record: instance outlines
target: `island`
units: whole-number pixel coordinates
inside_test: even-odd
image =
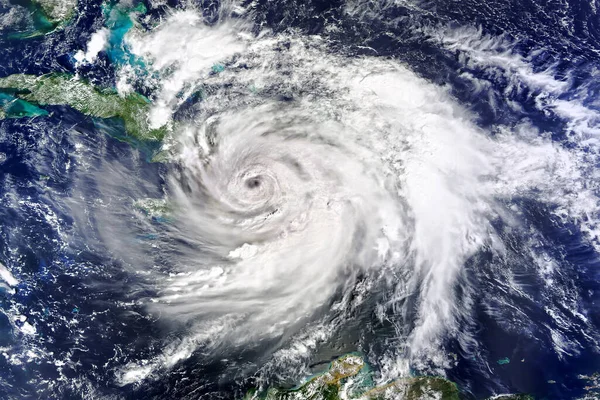
[[[58,28],[64,27],[74,15],[77,2],[76,0],[10,0],[11,4],[25,8],[31,16],[33,30],[29,30],[24,32],[10,33],[9,37],[15,39],[25,39],[37,37],[52,32]]]
[[[327,371],[311,378],[307,382],[296,388],[286,389],[271,387],[264,390],[252,389],[245,395],[244,400],[341,400],[345,399],[368,400],[461,400],[470,398],[461,394],[456,384],[442,377],[432,376],[418,376],[399,379],[385,385],[374,386],[370,378],[367,366],[363,358],[358,354],[348,354],[331,362]],[[532,396],[521,394],[507,394],[493,397],[493,399],[512,400],[533,400]]]
[[[104,119],[117,119],[123,123],[125,134],[118,138],[123,140],[148,141],[161,141],[167,132],[167,128],[151,129],[148,125],[148,120],[147,116],[151,105],[148,99],[138,93],[132,92],[122,96],[113,89],[105,89],[97,87],[84,80],[68,74],[52,73],[39,76],[20,74],[11,75],[0,79],[0,105],[2,109],[0,118],[44,115],[48,113],[38,107],[62,105],[68,106],[88,116]]]

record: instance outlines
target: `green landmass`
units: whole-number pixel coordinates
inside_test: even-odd
[[[171,216],[173,211],[170,205],[167,200],[163,199],[158,199],[149,198],[145,199],[138,200],[134,202],[134,207],[153,220],[157,222],[167,222],[171,220]]]
[[[347,355],[332,362],[327,372],[314,377],[297,389],[287,389],[269,388],[264,394],[257,391],[252,391],[247,394],[244,400],[302,400],[306,399],[317,400],[317,399],[330,400],[339,399],[340,392],[342,381],[347,378],[355,376],[360,372],[365,365],[364,361],[361,356],[353,355]]]
[[[51,21],[59,23],[63,22],[69,19],[73,16],[75,8],[77,4],[77,0],[33,0],[34,2],[39,4],[49,19]]]
[[[283,389],[271,387],[264,391],[254,389],[249,391],[243,400],[340,400],[344,399],[369,400],[459,400],[468,398],[461,394],[456,384],[442,377],[430,376],[420,376],[400,379],[385,385],[373,387],[372,381],[368,376],[368,368],[362,357],[355,354],[350,354],[333,361],[325,373],[314,376],[301,386],[291,389]],[[495,396],[494,399],[511,400],[534,400],[531,396],[519,394]]]
[[[117,119],[122,121],[126,134],[118,138],[124,140],[133,139],[139,141],[161,141],[167,132],[166,127],[158,129],[150,129],[147,120],[150,103],[145,97],[136,93],[132,93],[122,96],[112,89],[102,89],[71,75],[54,73],[40,76],[19,74],[11,75],[0,79],[0,93],[7,95],[28,103],[33,106],[66,105],[88,116],[105,119]],[[4,109],[4,115],[8,111]],[[25,112],[22,116],[28,116]]]
[[[27,10],[31,16],[31,20],[33,24],[33,30],[22,32],[14,33],[8,36],[14,39],[24,39],[36,37],[49,33],[60,27],[64,26],[73,16],[77,2],[77,0],[9,0],[14,5],[21,6]]]
[[[460,400],[458,387],[453,383],[441,377],[435,377],[423,376],[396,380],[390,384],[375,388],[370,390],[360,397],[361,399],[378,400],[396,399],[417,400],[433,399],[446,400]]]

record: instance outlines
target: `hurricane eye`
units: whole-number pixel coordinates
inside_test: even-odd
[[[256,177],[246,180],[246,186],[251,189],[255,189],[259,187],[261,185],[261,181],[260,178]]]

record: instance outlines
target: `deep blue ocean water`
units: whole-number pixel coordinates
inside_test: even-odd
[[[232,362],[212,360],[206,363],[199,354],[177,365],[160,380],[137,386],[119,386],[104,368],[118,358],[123,361],[156,348],[164,338],[178,337],[145,315],[142,305],[125,306],[141,294],[129,291],[138,278],[122,268],[122,262],[104,251],[98,231],[75,225],[68,198],[79,195],[87,201],[102,198],[95,180],[78,172],[75,153],[94,167],[112,165],[132,172],[131,190],[152,197],[160,194],[168,165],[148,162],[148,154],[106,134],[103,123],[66,107],[47,107],[49,116],[0,120],[0,187],[0,260],[19,281],[14,294],[0,288],[0,378],[0,398],[91,398],[103,395],[116,395],[128,398],[161,398],[205,395],[209,398],[233,398],[254,383],[245,370],[232,368]],[[567,148],[576,147],[588,153],[591,171],[598,165],[595,150],[573,140],[566,119],[544,113],[535,104],[535,88],[514,89],[502,74],[495,76],[484,66],[465,63],[456,52],[448,51],[422,32],[434,26],[469,27],[516,44],[512,51],[526,59],[533,71],[551,70],[570,84],[558,97],[567,100],[578,98],[592,110],[599,110],[597,70],[600,65],[600,16],[593,11],[598,2],[580,1],[501,0],[425,1],[415,7],[399,2],[360,18],[343,14],[344,1],[276,1],[254,1],[256,27],[270,27],[276,32],[294,28],[306,34],[321,34],[331,39],[331,51],[358,57],[362,55],[393,58],[403,62],[425,79],[451,87],[451,94],[475,114],[481,128],[513,124],[525,117],[539,129],[551,132],[552,140]],[[556,218],[547,205],[525,196],[512,199],[526,214],[524,221],[543,234],[538,246],[558,260],[568,293],[576,293],[589,324],[568,327],[568,338],[581,346],[559,357],[553,349],[552,339],[541,327],[554,324],[543,311],[545,299],[537,289],[542,282],[531,266],[518,259],[510,267],[529,297],[513,297],[490,267],[493,254],[480,253],[465,266],[479,294],[476,303],[477,339],[485,351],[450,368],[447,374],[471,397],[479,400],[498,392],[529,393],[539,399],[574,399],[584,397],[589,382],[577,376],[600,371],[600,349],[593,345],[600,332],[600,262],[598,254],[576,224]],[[5,31],[0,33],[0,76],[21,73],[77,72],[94,83],[112,88],[119,55],[101,52],[95,64],[75,69],[74,53],[85,47],[92,33],[104,24],[101,2],[84,0],[77,5],[77,16],[62,30],[32,39],[10,39]],[[330,358],[351,350],[355,340],[350,332],[347,339],[331,345]],[[219,4],[213,0],[200,3],[208,23],[216,23]],[[238,365],[251,364],[262,357],[255,349],[238,353]],[[362,317],[374,327],[367,335],[384,334],[389,329],[367,314]],[[25,321],[11,319],[10,315],[21,315],[36,328],[34,334],[24,335],[18,329]],[[465,76],[483,76],[490,83],[484,90],[475,90],[473,81]],[[516,251],[525,238],[506,230],[506,241],[514,243]],[[167,9],[146,4],[150,15],[158,19]],[[52,360],[69,359],[64,365],[46,363],[41,353],[52,353]],[[384,344],[374,344],[369,357],[374,360]],[[333,22],[341,29],[330,33],[324,28]],[[91,215],[90,226],[107,222]],[[458,344],[448,342],[448,350],[460,352]],[[524,314],[516,314],[507,304],[516,305]],[[495,229],[501,232],[506,228],[499,220]],[[500,365],[497,361],[508,357],[511,363]],[[12,5],[1,3],[0,14]],[[495,307],[495,319],[487,311]],[[172,0],[168,6],[182,7]],[[120,201],[127,205],[126,193]]]

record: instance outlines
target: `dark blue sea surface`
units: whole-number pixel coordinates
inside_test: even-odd
[[[48,115],[0,120],[0,261],[19,282],[14,287],[0,286],[0,398],[101,398],[112,395],[125,398],[238,398],[255,383],[254,376],[266,359],[261,350],[270,351],[281,343],[267,340],[253,348],[223,351],[222,360],[205,359],[200,352],[179,363],[157,380],[122,386],[115,382],[115,368],[154,353],[166,342],[183,340],[178,330],[163,325],[136,300],[153,295],[155,288],[123,265],[132,261],[112,255],[105,233],[113,214],[87,213],[73,206],[73,199],[96,208],[119,186],[107,207],[123,210],[121,224],[126,225],[132,198],[158,198],[165,190],[168,172],[178,169],[175,165],[151,162],[149,151],[118,140],[111,132],[119,123],[87,117],[67,106],[48,106]],[[552,95],[560,101],[578,100],[591,111],[599,111],[600,27],[596,1],[486,0],[364,2],[360,13],[347,13],[348,8],[357,6],[343,1],[258,0],[252,2],[254,33],[269,28],[276,34],[293,30],[303,35],[321,35],[328,40],[329,51],[352,57],[377,57],[398,60],[425,79],[446,86],[459,103],[475,114],[476,124],[494,136],[499,126],[515,127],[524,119],[562,148],[577,151],[588,164],[587,173],[597,175],[598,159],[596,151],[572,126],[573,120],[538,107],[542,87],[516,85],[492,63],[468,61],[473,56],[444,45],[444,39],[431,33],[460,30],[498,41],[493,50],[519,59],[532,72],[546,71],[565,87]],[[502,221],[493,221],[511,256],[500,260],[490,251],[481,251],[466,262],[464,278],[474,290],[474,339],[479,345],[477,355],[466,354],[462,345],[450,339],[445,348],[459,358],[447,371],[448,378],[458,383],[466,398],[483,399],[498,393],[529,393],[537,399],[574,399],[600,395],[585,389],[591,383],[580,376],[600,371],[600,258],[594,245],[599,240],[584,233],[577,221],[557,218],[553,205],[536,198],[535,193],[523,193],[506,202],[522,211],[521,231],[515,232]],[[92,34],[106,23],[101,1],[80,0],[75,17],[61,30],[29,39],[12,39],[6,29],[0,32],[0,76],[21,73],[39,75],[54,72],[76,73],[93,83],[105,88],[115,87],[117,66],[130,60],[117,31],[110,49],[100,52],[95,63],[76,68],[74,54],[85,47]],[[394,341],[392,328],[373,314],[377,295],[339,328],[342,333],[315,353],[314,366],[359,348],[376,371],[378,359]],[[527,251],[532,242],[558,266],[553,285],[563,288],[551,298],[538,288],[545,285]],[[144,3],[150,20],[156,21],[183,5],[171,0],[166,6]],[[218,24],[220,4],[215,1],[197,2],[208,24]],[[562,327],[546,312],[555,307],[574,318]],[[116,171],[124,182],[104,182],[101,175],[107,170]],[[569,345],[562,354],[556,352],[558,330]],[[598,121],[592,118],[585,121],[589,130],[597,129]],[[152,241],[151,237],[137,236],[132,241]],[[6,12],[13,5],[1,3],[0,12]],[[153,268],[151,260],[136,269]],[[525,236],[527,232],[536,232],[535,240]],[[510,290],[516,281],[522,292]],[[586,322],[574,314],[573,304]],[[114,30],[130,28],[114,24]],[[588,220],[598,220],[598,212]]]

